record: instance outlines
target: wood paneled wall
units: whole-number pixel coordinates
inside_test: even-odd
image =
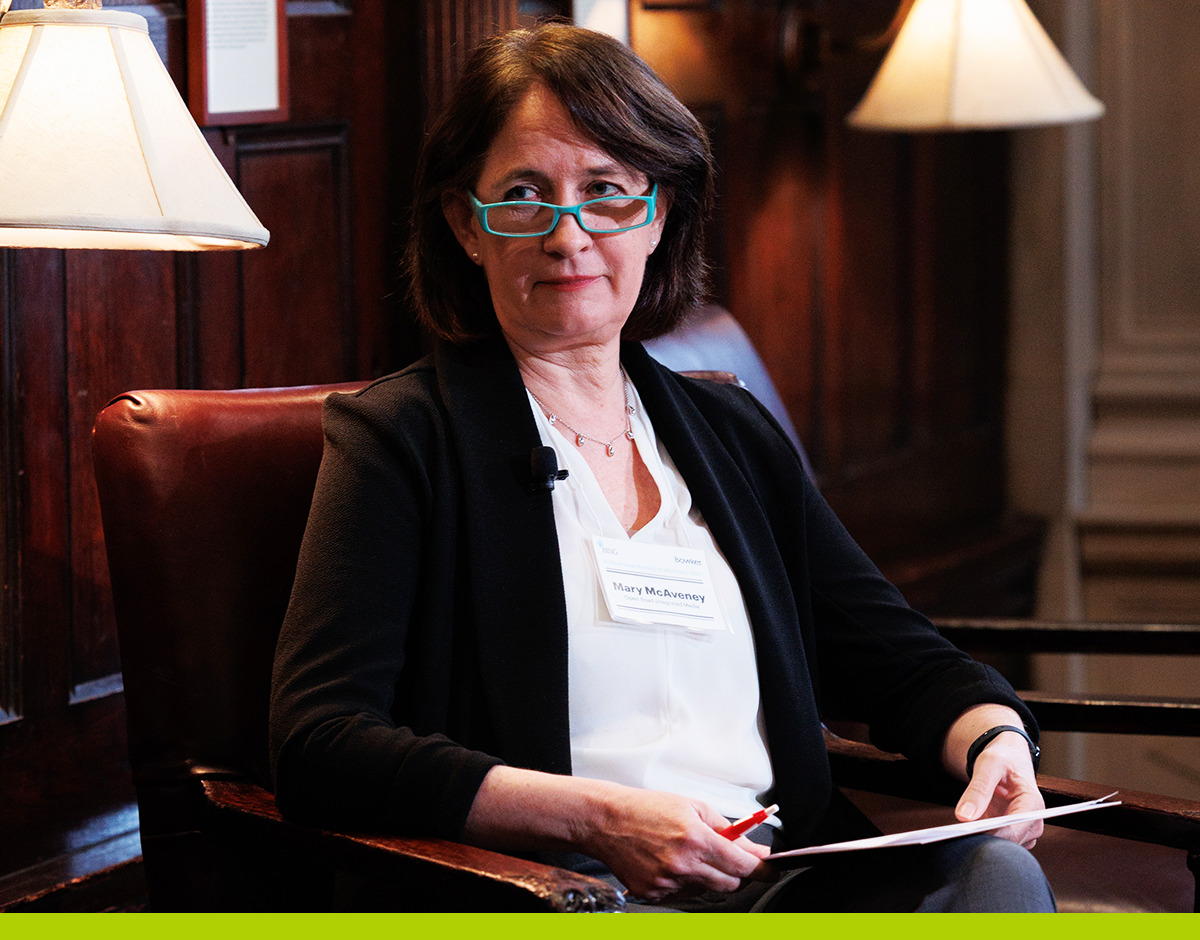
[[[440,17],[442,3],[343,2],[294,0],[287,5],[291,80],[290,121],[283,124],[205,129],[207,139],[272,236],[264,251],[204,254],[36,250],[0,251],[0,312],[4,362],[0,377],[0,488],[3,498],[5,589],[0,631],[0,796],[6,808],[0,847],[0,875],[49,859],[66,848],[65,835],[132,801],[132,788],[125,762],[120,665],[90,453],[90,430],[95,414],[112,396],[129,389],[152,387],[240,387],[332,382],[386,373],[416,357],[421,343],[398,293],[396,258],[425,107],[423,22]],[[169,72],[184,90],[186,20],[182,3],[141,3]]]
[[[699,4],[661,4],[636,0],[631,6],[631,44],[710,126],[720,167],[718,228],[713,245],[718,299],[731,309],[760,349],[816,466],[823,491],[854,536],[898,579],[917,578],[1007,544],[1026,559],[1036,543],[1036,525],[1007,531],[1003,452],[1004,325],[1007,301],[1007,136],[1001,133],[920,135],[855,131],[843,123],[879,64],[881,53],[864,51],[863,43],[884,32],[898,5],[894,0],[765,4],[744,0]],[[935,594],[913,588],[912,600],[954,607],[940,587]]]
[[[65,832],[133,800],[124,751],[119,665],[89,447],[93,416],[111,396],[134,387],[234,387],[327,382],[383,374],[415,358],[424,348],[395,276],[417,146],[428,110],[440,102],[475,39],[519,22],[517,0],[293,0],[287,4],[291,86],[290,121],[280,125],[206,129],[207,138],[272,236],[266,251],[196,255],[0,250],[0,475],[5,583],[0,619],[0,797],[5,807],[0,876],[63,852]],[[1004,511],[999,402],[1004,302],[1005,143],[997,134],[930,139],[854,134],[841,123],[876,63],[828,38],[868,34],[885,26],[896,0],[806,4],[828,16],[847,15],[830,30],[799,28],[789,4],[728,0],[668,9],[631,0],[633,44],[712,128],[721,164],[721,200],[712,230],[718,298],[730,306],[760,347],[819,469],[825,490],[856,536],[899,568],[918,546],[938,547],[964,530],[992,524]],[[168,67],[182,88],[186,75],[183,4],[145,2]]]

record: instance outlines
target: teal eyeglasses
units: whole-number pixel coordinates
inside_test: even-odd
[[[561,206],[534,201],[513,201],[483,204],[469,191],[468,196],[476,216],[485,232],[504,237],[534,237],[548,234],[556,228],[563,214],[572,215],[583,230],[593,234],[613,234],[633,230],[649,224],[655,217],[657,191],[658,187],[656,182],[647,196],[608,196],[586,201],[574,206]]]

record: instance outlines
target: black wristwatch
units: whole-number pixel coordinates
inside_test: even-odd
[[[1010,725],[1004,725],[992,728],[980,735],[970,746],[967,753],[966,768],[968,781],[971,779],[975,762],[981,752],[1000,734],[1006,732],[1013,732],[1019,734],[1027,741],[1035,773],[1039,766],[1041,750],[1024,728]]]

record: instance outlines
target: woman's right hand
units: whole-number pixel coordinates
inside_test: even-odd
[[[547,774],[498,765],[488,773],[472,807],[464,834],[470,842],[499,850],[574,850],[604,862],[634,897],[656,901],[671,896],[691,896],[707,891],[733,892],[746,880],[772,880],[775,874],[761,861],[770,850],[743,837],[732,841],[717,834],[729,821],[703,802],[668,793],[632,788],[603,781]]]
[[[748,879],[767,880],[774,876],[761,860],[771,851],[743,837],[730,841],[716,831],[729,825],[729,820],[701,801],[666,793],[622,787],[602,816],[580,840],[581,852],[605,862],[633,897],[656,901],[671,896],[691,896],[707,891],[734,892]]]

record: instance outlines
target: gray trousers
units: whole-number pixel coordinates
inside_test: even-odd
[[[872,850],[828,856],[805,869],[785,873],[775,884],[752,884],[732,894],[709,893],[690,899],[670,899],[657,905],[629,902],[629,912],[946,912],[951,913],[1056,912],[1054,895],[1038,863],[1028,851],[1011,842],[986,834],[926,845]],[[614,884],[618,884],[612,874],[595,873]]]

